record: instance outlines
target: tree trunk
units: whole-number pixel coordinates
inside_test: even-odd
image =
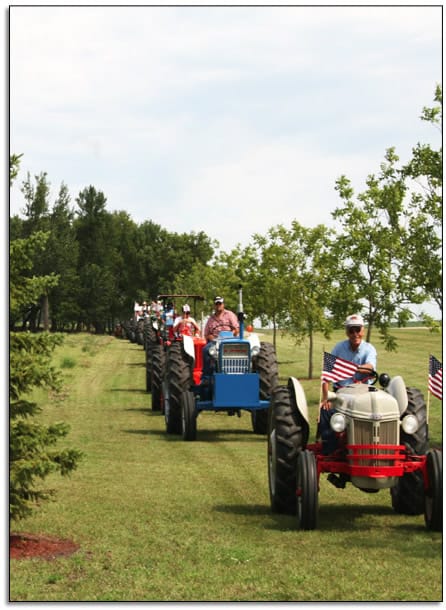
[[[314,332],[310,331],[309,336],[309,359],[308,378],[312,380],[313,372],[313,350],[314,348],[313,333]]]
[[[41,306],[42,316],[43,330],[48,332],[49,328],[49,303],[48,294],[47,296],[46,294],[42,296],[42,302]]]

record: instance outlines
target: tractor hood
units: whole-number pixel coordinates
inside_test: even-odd
[[[384,421],[399,420],[400,412],[398,404],[396,399],[388,393],[373,386],[362,384],[354,384],[341,388],[336,394],[336,398],[333,404],[337,410],[346,416],[356,419],[379,421]]]

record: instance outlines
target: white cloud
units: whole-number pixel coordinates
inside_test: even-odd
[[[387,147],[394,146],[403,157],[417,141],[436,137],[418,118],[423,106],[431,103],[436,82],[441,80],[441,7],[188,7],[16,7],[11,8],[11,152],[24,154],[21,173],[46,171],[55,191],[63,180],[75,199],[80,189],[91,184],[106,194],[109,209],[126,209],[137,223],[149,218],[171,230],[202,230],[221,241],[224,250],[238,242],[247,243],[251,235],[295,218],[304,225],[327,221],[338,200],[334,188],[335,179],[344,172],[361,188],[368,173],[376,171]],[[12,214],[23,206],[17,183],[11,199]]]

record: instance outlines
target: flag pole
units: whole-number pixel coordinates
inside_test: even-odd
[[[429,384],[430,364],[430,357],[429,359],[429,363],[428,372],[429,370],[428,379],[428,387],[427,391],[428,395],[427,397],[426,414],[426,440],[429,440],[429,421],[430,401],[430,395],[431,393],[429,388]]]
[[[427,408],[426,411],[426,440],[429,441],[429,419],[430,399],[430,392],[428,388]]]
[[[322,357],[322,362],[320,380],[320,391],[319,398],[318,413],[317,424],[315,442],[319,442],[318,441],[320,437],[320,413],[321,409],[322,393],[322,372],[324,369],[323,365],[324,359],[325,347],[323,344]]]

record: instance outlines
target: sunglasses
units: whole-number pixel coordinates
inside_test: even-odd
[[[350,326],[352,327],[348,327],[348,333],[351,334],[356,333],[360,333],[362,328],[361,326]]]

